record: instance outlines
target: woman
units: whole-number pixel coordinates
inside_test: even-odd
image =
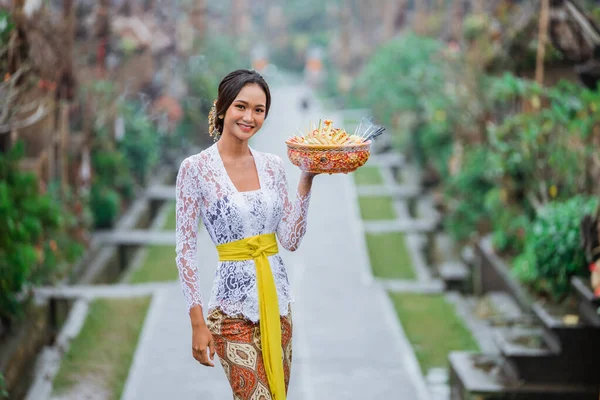
[[[260,129],[269,111],[271,99],[268,85],[258,73],[247,70],[237,70],[226,76],[219,85],[217,99],[209,117],[211,135],[218,141],[207,149],[182,161],[177,179],[177,255],[176,260],[193,330],[192,337],[193,357],[203,365],[213,367],[215,350],[233,389],[234,399],[285,399],[289,382],[292,354],[292,321],[289,307],[292,300],[288,278],[282,259],[277,253],[276,236],[283,247],[293,252],[297,249],[305,233],[310,193],[314,174],[302,173],[295,202],[291,202],[288,197],[286,176],[282,160],[275,155],[259,152],[249,147],[248,142]],[[208,316],[205,322],[196,266],[196,228],[200,216],[219,253],[219,262],[208,307]]]

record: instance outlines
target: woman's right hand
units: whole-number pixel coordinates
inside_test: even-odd
[[[210,360],[214,360],[215,348],[214,340],[212,334],[206,325],[204,324],[193,328],[192,335],[192,343],[193,357],[203,365],[211,367],[214,367],[214,363]]]

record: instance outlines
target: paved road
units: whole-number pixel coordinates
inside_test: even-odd
[[[294,328],[294,359],[288,400],[426,399],[426,391],[417,364],[398,323],[385,293],[371,279],[365,242],[357,207],[355,187],[349,175],[317,176],[314,184],[309,216],[308,232],[299,251],[292,253],[282,250],[297,301],[293,306]],[[154,297],[128,379],[123,400],[188,400],[232,399],[227,382],[219,364],[213,369],[201,366],[191,357],[190,344],[191,331],[184,301],[178,284],[164,288]],[[315,108],[302,115],[299,110],[299,97],[308,93],[303,86],[281,86],[273,89],[273,108],[263,128],[251,145],[258,150],[278,154],[286,161],[284,140],[310,119],[316,121],[320,118],[335,117]],[[203,231],[199,236],[198,257],[204,297],[208,299],[217,258],[215,248]],[[299,171],[287,161],[290,191],[293,196],[298,181]]]

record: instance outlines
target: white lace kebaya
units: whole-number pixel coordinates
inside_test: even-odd
[[[282,160],[278,156],[250,149],[258,172],[260,189],[253,191],[239,192],[227,174],[216,143],[207,149],[184,160],[179,170],[176,186],[176,261],[183,293],[189,310],[196,305],[203,305],[199,284],[196,261],[197,228],[198,218],[202,218],[203,223],[215,245],[223,244],[257,235],[275,232],[281,246],[293,252],[298,248],[306,230],[310,192],[305,196],[297,195],[295,203],[288,199],[287,181]],[[255,264],[253,260],[219,262],[215,276],[207,312],[219,307],[225,314],[232,316],[239,314],[254,322],[259,321],[259,311]],[[293,300],[286,270],[281,258],[279,254],[269,257],[278,296],[280,316],[287,315],[289,305]]]

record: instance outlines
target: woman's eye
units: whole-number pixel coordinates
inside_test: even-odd
[[[244,109],[244,106],[242,105],[237,105],[236,107],[239,109]]]
[[[257,109],[256,112],[261,113],[265,112],[264,111],[263,109]]]

